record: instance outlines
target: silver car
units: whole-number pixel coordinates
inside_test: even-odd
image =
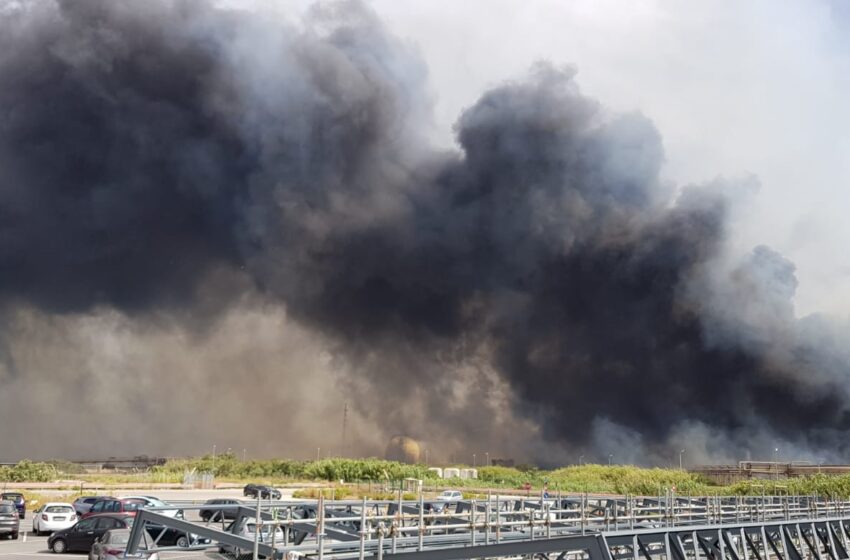
[[[18,512],[14,503],[9,501],[0,501],[0,538],[8,538],[17,539],[20,528],[20,520]]]
[[[95,541],[89,553],[89,560],[124,560],[124,555],[129,541],[130,529],[113,529],[108,531],[101,537]],[[159,560],[159,556],[157,552],[140,549],[137,554],[129,558],[147,560]],[[141,547],[152,547],[153,540],[150,535],[145,532],[144,538]]]

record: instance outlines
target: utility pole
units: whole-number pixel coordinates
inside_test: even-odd
[[[320,459],[320,447],[317,447],[317,451],[316,460],[319,461]]]
[[[347,440],[346,442],[347,434],[347,427],[348,405],[347,400],[344,404],[343,418],[342,423],[342,455],[343,457],[347,456]]]
[[[608,457],[608,465],[611,466],[612,464],[613,455],[611,454],[609,454]]]
[[[680,471],[683,470],[683,455],[685,452],[685,450],[683,448],[679,453],[679,469]]]

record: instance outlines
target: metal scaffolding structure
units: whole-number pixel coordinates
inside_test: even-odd
[[[522,557],[555,560],[847,560],[850,547],[850,502],[808,496],[706,497],[681,496],[670,492],[665,496],[651,497],[577,495],[529,498],[498,496],[447,503],[433,500],[353,501],[304,500],[296,501],[258,501],[256,505],[179,505],[189,519],[195,510],[217,511],[207,523],[171,518],[158,510],[167,508],[148,508],[137,512],[127,553],[137,552],[146,526],[166,527],[187,533],[194,549],[216,547],[237,556],[287,558],[308,557],[318,559],[439,560]],[[254,534],[245,535],[246,522],[255,527]],[[197,545],[199,538],[210,539],[213,544]]]

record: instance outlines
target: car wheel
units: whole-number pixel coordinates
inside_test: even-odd
[[[67,550],[67,544],[64,540],[60,538],[55,540],[51,546],[51,549],[54,553],[59,554],[65,553]]]
[[[17,540],[19,536],[20,535],[16,532],[15,532],[11,534],[11,538],[14,540]]]
[[[184,548],[188,548],[189,546],[189,541],[187,537],[186,536],[182,536],[177,539],[176,544],[179,547]]]
[[[201,516],[203,522],[207,523],[210,521],[211,517],[209,514],[205,514]]]

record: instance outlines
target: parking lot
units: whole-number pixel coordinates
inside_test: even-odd
[[[28,510],[25,518],[21,520],[21,528],[22,532],[17,540],[0,540],[0,560],[19,560],[38,558],[50,558],[57,560],[64,558],[70,559],[87,557],[86,553],[68,553],[61,555],[54,554],[47,547],[48,536],[36,536],[31,532],[32,526],[32,512]],[[143,494],[156,496],[164,501],[187,505],[192,503],[201,504],[209,499],[218,498],[232,498],[245,499],[246,503],[251,503],[251,498],[243,498],[242,489],[209,490],[199,489],[177,490],[173,489],[157,491],[147,489],[142,491],[123,489],[119,490],[101,490],[97,492],[118,496]],[[186,551],[188,552],[166,552],[161,554],[162,560],[174,560],[194,558],[218,559],[225,560],[222,556],[214,552]],[[186,511],[186,519],[195,521],[199,519],[196,511]],[[292,495],[292,489],[281,489],[282,499],[290,499]],[[27,530],[26,541],[23,534],[23,530]],[[56,496],[56,501],[62,501],[61,496]]]
[[[27,537],[27,541],[23,542],[23,535],[17,541],[7,540],[0,541],[0,557],[4,560],[21,560],[37,558],[50,558],[54,560],[78,558],[86,558],[87,554],[69,553],[58,556],[47,549],[47,536],[35,537],[30,533]],[[208,553],[194,551],[185,553],[177,552],[161,553],[162,560],[177,560],[185,558],[207,558],[214,559],[223,557],[213,552]]]

